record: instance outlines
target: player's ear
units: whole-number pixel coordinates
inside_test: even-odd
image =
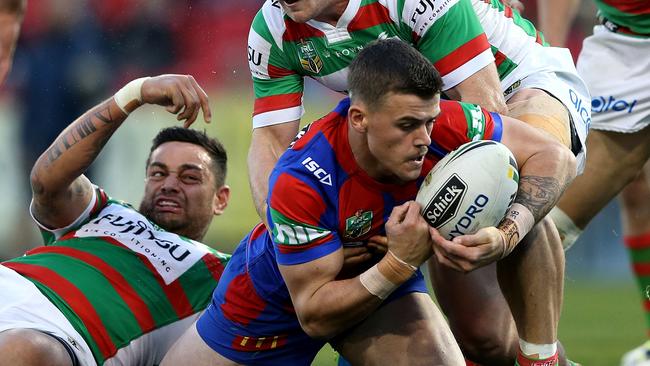
[[[219,188],[214,196],[213,201],[213,215],[221,215],[227,206],[230,196],[230,189],[228,185],[224,185]]]
[[[363,105],[359,105],[355,103],[352,103],[348,111],[348,119],[351,124],[352,128],[359,132],[364,133],[367,129],[367,125],[368,121],[367,114]]]

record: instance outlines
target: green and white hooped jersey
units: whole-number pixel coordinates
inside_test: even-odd
[[[332,90],[346,93],[348,65],[365,45],[376,39],[396,37],[414,46],[433,63],[442,76],[445,90],[453,87],[493,61],[493,56],[470,0],[351,0],[336,26],[313,20],[300,24],[292,21],[283,11],[277,0],[267,0],[254,19],[249,35],[248,46],[248,57],[253,79],[255,98],[253,128],[300,119],[303,113],[302,101],[304,77],[311,77]]]
[[[600,14],[617,25],[628,28],[633,32],[640,35],[650,36],[650,1],[646,0],[594,0],[597,6]]]
[[[50,231],[42,228],[45,246],[27,252],[24,256],[2,263],[29,280],[61,311],[89,346],[97,363],[101,365],[135,340],[153,331],[181,320],[204,309],[209,302],[213,291],[229,257],[197,242],[163,230],[151,222],[129,205],[108,198],[102,190],[97,187],[93,202],[75,223],[66,228]]]

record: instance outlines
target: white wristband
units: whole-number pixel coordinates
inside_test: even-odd
[[[532,229],[535,223],[534,217],[531,211],[523,205],[519,203],[515,203],[507,210],[505,217],[506,219],[510,219],[517,225],[520,240]]]
[[[517,243],[519,243],[532,228],[535,224],[535,220],[531,211],[520,203],[514,203],[508,210],[504,218],[512,221],[516,227],[517,233],[517,242],[511,241],[510,237],[503,236],[504,242],[504,250],[501,258],[504,258],[513,251]]]
[[[361,283],[372,295],[376,296],[382,300],[386,299],[399,285],[392,282],[385,277],[379,270],[377,263],[369,269],[361,274],[359,278]]]
[[[144,77],[142,78],[136,79],[128,83],[117,92],[115,93],[114,98],[115,102],[123,112],[127,115],[134,110],[142,103],[142,95],[141,91],[143,83],[151,77]]]

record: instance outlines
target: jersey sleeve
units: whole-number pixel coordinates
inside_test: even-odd
[[[276,179],[273,175],[271,181],[269,199],[269,207],[267,215],[278,264],[287,265],[299,264],[311,261],[332,253],[342,246],[341,242],[335,227],[326,223],[328,208],[326,200],[319,191],[307,181],[286,171],[278,174]]]
[[[442,76],[443,84],[443,91],[452,88],[494,61],[489,43],[478,18],[475,13],[470,0],[405,0],[400,21],[410,29],[413,44],[421,53],[431,61]]]
[[[93,195],[87,206],[77,219],[73,222],[65,227],[61,228],[49,228],[42,224],[34,217],[32,209],[33,201],[30,204],[30,214],[35,223],[37,224],[41,232],[45,245],[49,245],[68,233],[76,230],[91,217],[103,209],[108,204],[109,198],[107,194],[100,188],[94,185],[93,186]]]
[[[272,2],[266,2],[262,9],[257,14],[250,29],[248,41],[248,61],[253,80],[254,96],[253,128],[266,126],[300,119],[304,113],[302,101],[304,82],[302,76],[295,71],[283,50],[282,33],[284,22],[279,11],[272,6]]]
[[[440,101],[441,112],[434,124],[431,134],[431,143],[429,147],[430,151],[441,157],[445,155],[465,143],[478,140],[488,140],[501,141],[502,131],[502,120],[499,114],[490,112],[477,105],[467,103],[452,101]]]

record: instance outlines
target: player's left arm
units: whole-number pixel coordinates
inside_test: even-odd
[[[457,237],[450,241],[443,238],[433,228],[432,237],[439,249],[436,254],[440,262],[461,271],[467,272],[503,258],[508,255],[531,228],[549,212],[576,174],[576,160],[571,151],[542,132],[516,119],[500,115],[502,122],[501,142],[511,150],[517,162],[520,172],[519,188],[515,202],[503,220],[495,227],[483,228],[474,234]]]

